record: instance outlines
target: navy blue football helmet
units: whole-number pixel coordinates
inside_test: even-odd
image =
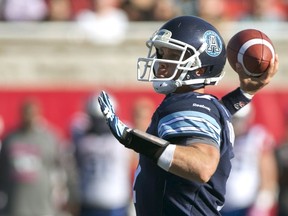
[[[226,52],[224,40],[220,34],[214,26],[202,19],[194,16],[181,16],[170,20],[166,23],[157,31],[153,35],[146,43],[149,50],[147,58],[139,58],[137,65],[137,79],[141,81],[148,81],[153,82],[153,85],[156,92],[166,94],[173,92],[180,86],[187,85],[194,89],[200,88],[206,85],[216,85],[223,76],[223,69],[226,62]],[[174,75],[168,78],[160,78],[155,76],[154,71],[157,70],[158,65],[163,62],[177,65],[175,67]],[[160,47],[164,47],[178,50],[182,52],[180,59],[176,60],[162,59],[159,50]],[[204,73],[200,76],[195,76],[195,71],[200,68],[204,68]],[[189,53],[189,57],[187,59],[187,52]],[[178,78],[174,78],[180,74],[181,74]]]

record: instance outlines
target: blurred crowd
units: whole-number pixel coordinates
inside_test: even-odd
[[[208,19],[231,20],[235,21],[246,20],[277,20],[286,21],[288,17],[288,0],[21,0],[0,0],[0,11],[1,19],[7,21],[70,21],[77,20],[81,13],[88,11],[104,16],[111,12],[124,13],[129,21],[159,21],[166,20],[177,15],[181,14],[198,15]]]
[[[284,22],[288,20],[288,0],[25,0],[21,1],[17,0],[0,0],[0,21],[7,22],[67,22],[75,24],[81,35],[85,39],[97,44],[117,44],[122,42],[125,38],[130,22],[145,21],[164,21],[179,15],[195,15],[203,18],[215,26],[222,21],[255,21],[276,22],[280,21]]]

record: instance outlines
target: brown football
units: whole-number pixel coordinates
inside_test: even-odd
[[[275,55],[275,50],[272,42],[270,38],[265,34],[261,31],[254,29],[245,29],[235,34],[229,41],[227,45],[227,58],[229,63],[232,68],[236,71],[236,63],[239,62],[243,67],[245,72],[250,76],[259,76],[266,71],[270,63],[271,59],[274,59]]]

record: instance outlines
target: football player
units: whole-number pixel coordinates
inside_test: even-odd
[[[234,131],[231,122],[231,115],[244,106],[249,103],[255,93],[268,84],[278,68],[278,58],[271,62],[267,72],[258,78],[252,78],[245,75],[240,65],[236,65],[240,80],[240,87],[223,97],[221,104],[215,96],[205,93],[205,85],[216,85],[223,76],[223,70],[226,60],[226,51],[224,41],[217,29],[205,20],[192,16],[181,16],[172,19],[165,23],[146,43],[149,50],[147,58],[138,58],[138,80],[152,82],[155,92],[167,95],[154,113],[150,125],[145,133],[128,127],[120,121],[115,113],[108,96],[104,91],[99,95],[99,103],[102,111],[113,134],[123,145],[134,150],[140,154],[139,164],[135,174],[133,197],[137,215],[141,216],[220,215],[219,211],[224,204],[226,182],[231,169],[230,161],[233,156]]]

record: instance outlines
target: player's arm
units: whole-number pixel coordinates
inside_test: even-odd
[[[171,143],[165,140],[141,131],[136,129],[128,129],[126,135],[128,139],[124,144],[127,147],[152,159],[161,168],[174,174],[189,180],[196,181],[201,183],[208,182],[211,177],[215,172],[219,162],[220,156],[219,147],[218,149],[215,145],[211,145],[211,142],[202,142],[200,138],[197,143],[189,144],[184,146]]]
[[[182,146],[173,144],[168,141],[141,131],[136,129],[132,129],[123,124],[116,114],[108,96],[104,91],[99,96],[99,102],[101,110],[106,119],[111,131],[115,137],[121,143],[126,147],[131,149],[151,159],[165,170],[187,179],[202,182],[208,181],[215,171],[217,167],[220,157],[218,148],[200,140],[196,143],[186,146]]]
[[[211,177],[215,172],[219,163],[220,157],[220,153],[219,149],[212,145],[200,142],[198,143],[194,143],[188,146],[184,146],[178,145],[173,154],[173,158],[171,161],[168,171],[174,174],[182,177],[189,180],[204,183],[209,181]],[[160,161],[161,157],[158,161],[158,166]],[[166,153],[166,149],[164,153]]]
[[[223,97],[221,98],[222,102],[232,115],[234,114],[240,109],[250,102],[255,94],[264,87],[269,84],[272,78],[276,73],[278,70],[279,63],[278,56],[279,55],[275,55],[275,61],[271,60],[270,64],[265,73],[258,77],[252,77],[246,74],[243,69],[241,65],[239,64],[236,65],[236,71],[238,74],[240,83],[240,87],[229,93]]]

